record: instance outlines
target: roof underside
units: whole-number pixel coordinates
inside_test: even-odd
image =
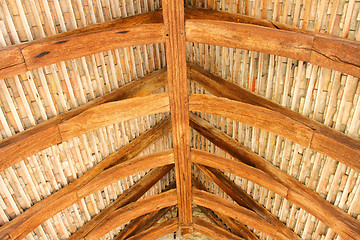
[[[179,238],[178,227],[185,236],[194,227],[190,239],[278,239],[291,238],[293,232],[303,239],[343,239],[360,238],[360,158],[360,63],[358,59],[360,48],[360,2],[353,0],[300,0],[282,1],[274,0],[186,1],[186,27],[175,24],[171,10],[180,11],[172,0],[163,5],[162,1],[38,0],[2,0],[0,4],[0,42],[3,48],[0,52],[0,210],[0,237],[12,239],[74,239],[122,239],[134,235],[134,239],[151,239],[169,234],[166,239]],[[189,6],[250,16],[254,19],[242,18],[194,9]],[[139,15],[129,21],[106,25],[109,21]],[[99,29],[82,30],[99,23]],[[42,219],[35,227],[28,223]],[[132,232],[131,226],[141,226]],[[70,35],[57,35],[66,32]]]

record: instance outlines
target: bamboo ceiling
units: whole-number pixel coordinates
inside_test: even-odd
[[[0,198],[0,239],[181,239],[180,235],[194,239],[360,239],[360,43],[360,2],[353,0],[271,0],[184,1],[172,0],[162,1],[96,0],[1,0],[0,5]]]

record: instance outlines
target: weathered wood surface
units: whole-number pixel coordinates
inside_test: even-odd
[[[144,240],[142,239],[151,240],[155,240],[163,236],[165,236],[172,233],[177,231],[178,227],[178,218],[174,218],[174,219],[167,220],[152,227],[136,235],[129,238],[127,239],[130,240]]]
[[[150,213],[143,216],[137,218],[133,220],[128,224],[126,226],[114,239],[115,240],[122,240],[127,239],[142,232],[144,230],[152,226],[166,214],[172,207],[168,207],[160,210],[156,212],[156,211]],[[178,227],[178,225],[176,225],[176,230]]]
[[[173,165],[167,165],[162,167],[156,168],[152,170],[143,177],[137,182],[129,189],[119,196],[111,205],[104,209],[97,215],[79,229],[68,238],[70,240],[75,240],[83,238],[88,233],[94,229],[99,225],[106,224],[104,221],[110,213],[130,203],[138,200],[142,196],[156,183],[167,173],[173,168]]]
[[[208,113],[214,114],[222,116],[269,131],[298,143],[309,148],[313,132],[311,128],[295,120],[276,111],[263,107],[224,98],[203,94],[191,94],[189,97],[189,109],[192,111]]]
[[[98,239],[117,227],[123,225],[131,220],[151,212],[159,210],[166,207],[173,206],[177,204],[177,198],[175,189],[163,193],[145,198],[128,204],[121,208],[117,209],[109,214],[105,220],[106,224],[100,225],[95,229],[87,234],[85,237],[86,240],[93,240]]]
[[[49,147],[62,142],[62,139],[58,128],[58,124],[70,119],[96,106],[113,101],[117,101],[133,97],[140,97],[145,96],[159,89],[167,84],[167,75],[166,68],[154,72],[144,77],[127,84],[108,94],[95,99],[93,101],[55,117],[17,134],[4,140],[0,141],[0,171],[1,171],[32,155],[41,151]]]
[[[190,142],[188,109],[187,79],[185,41],[184,10],[184,0],[165,0],[163,3],[163,16],[165,28],[166,57],[168,69],[168,77],[169,97],[172,120],[172,129],[173,145],[175,161],[175,167],[178,196],[179,227],[181,233],[185,238],[191,234],[193,230],[192,223],[191,185],[191,172],[190,149]]]
[[[235,221],[227,216],[220,214],[209,209],[201,206],[198,206],[199,209],[214,223],[218,226],[228,231],[230,229],[231,232],[236,235],[245,239],[250,240],[258,240],[258,239],[254,233],[250,231],[250,229],[246,227],[246,226]],[[192,177],[192,181],[193,187],[194,187],[200,190],[207,191],[207,190],[201,182],[194,177]],[[199,165],[196,166],[204,168],[203,166]]]
[[[236,170],[237,166],[240,161],[246,164],[257,168],[272,177],[288,191],[284,193],[271,185],[268,189],[277,193],[288,200],[311,214],[328,226],[335,232],[340,235],[343,239],[359,239],[360,233],[360,222],[319,196],[319,195],[296,180],[257,155],[253,152],[241,144],[196,115],[192,114],[190,116],[190,125],[196,130],[217,146],[227,152],[239,161],[233,159],[228,159],[228,167],[224,169],[222,164],[212,165],[210,167],[230,172],[237,175]]]
[[[82,198],[92,193],[90,192],[105,186],[116,180],[138,172],[147,167],[148,169],[174,163],[172,150],[156,154],[147,155],[136,159],[132,159],[140,153],[151,144],[170,131],[171,127],[171,120],[168,118],[141,135],[125,146],[106,158],[96,166],[87,172],[82,176],[67,186],[32,206],[23,213],[4,225],[0,229],[0,240],[7,235],[14,239],[22,238],[46,220],[67,207],[77,202]],[[106,178],[108,182],[101,182],[100,173],[102,177]],[[117,169],[120,171],[113,171]]]
[[[200,165],[198,165],[201,171],[202,171],[211,179],[225,192],[236,202],[240,205],[244,207],[248,208],[252,210],[262,217],[267,221],[274,226],[280,231],[282,232],[282,236],[287,237],[284,239],[300,239],[298,235],[295,233],[260,204],[257,202],[236,184],[220,171],[216,169],[208,167],[204,167]]]
[[[232,218],[238,221],[243,224],[250,226],[276,239],[284,239],[284,236],[281,236],[282,233],[277,231],[277,229],[265,220],[258,215],[252,211],[224,199],[218,196],[208,193],[204,191],[193,189],[193,203],[213,210]]]
[[[155,94],[143,97],[132,98],[119,101],[110,102],[99,105],[87,110],[76,116],[59,124],[58,125],[59,131],[62,141],[65,141],[90,131],[116,123],[151,114],[167,112],[170,110],[168,93]]]
[[[227,231],[224,229],[209,222],[196,217],[193,221],[194,221],[194,230],[205,235],[215,239],[224,240],[222,239],[231,240],[244,240],[245,238],[240,237]]]
[[[120,19],[113,21],[94,25],[80,29],[78,29],[52,36],[26,43],[2,49],[0,53],[4,60],[0,62],[0,78],[7,77],[40,67],[63,61],[88,55],[95,53],[128,46],[134,46],[160,42],[164,42],[164,27],[161,12],[151,12],[131,17]]]
[[[237,17],[232,21],[228,21],[234,16],[222,17],[218,16],[227,14],[213,13],[202,13],[200,17],[194,17],[193,13],[186,21],[186,41],[215,45],[248,50],[261,52],[285,57],[312,63],[312,64],[336,70],[356,77],[360,77],[360,59],[356,56],[360,56],[360,43],[357,41],[317,34],[309,34],[306,32],[300,32],[271,28],[266,24],[259,24],[243,23],[236,21]]]
[[[193,64],[188,63],[188,75],[190,79],[203,87],[215,96],[223,97],[256,106],[266,108],[293,120],[297,122],[297,126],[301,129],[308,130],[306,127],[310,128],[312,133],[308,142],[305,137],[298,140],[298,136],[284,136],[304,146],[324,154],[355,169],[356,171],[360,172],[360,160],[360,141],[352,138],[336,130],[330,128],[312,120],[298,113],[260,96],[257,95],[240,87],[199,67]],[[287,129],[283,129],[284,133],[287,133]],[[258,116],[255,117],[254,122],[257,120]],[[293,126],[287,126],[290,128]],[[290,125],[291,121],[288,122]]]

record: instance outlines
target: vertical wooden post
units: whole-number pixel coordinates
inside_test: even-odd
[[[179,222],[179,227],[181,234],[185,237],[190,235],[193,231],[192,220],[191,182],[191,171],[190,148],[189,127],[188,102],[186,68],[185,41],[184,0],[163,0],[163,16],[165,27],[165,32],[166,54],[168,73],[168,78],[170,105],[172,120],[173,145],[174,151],[178,200]]]

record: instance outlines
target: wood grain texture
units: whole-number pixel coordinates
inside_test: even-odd
[[[117,101],[133,97],[140,97],[145,96],[159,89],[167,84],[167,74],[166,69],[161,69],[123,86],[116,90],[108,94],[95,99],[86,104],[59,115],[13,136],[0,141],[0,171],[1,171],[32,155],[41,151],[49,147],[62,142],[61,136],[57,125],[68,120],[98,105],[113,101]]]
[[[90,131],[116,123],[151,114],[167,112],[170,110],[168,94],[166,93],[161,93],[143,97],[139,97],[106,103],[93,107],[70,119],[59,124],[58,125],[62,141],[65,141]]]
[[[289,136],[290,139],[306,147],[310,147],[314,150],[324,154],[355,169],[356,171],[360,172],[360,150],[360,141],[352,138],[340,132],[330,128],[320,123],[314,121],[298,113],[269,100],[244,89],[222,78],[210,73],[202,68],[188,62],[188,75],[190,79],[203,87],[215,96],[223,97],[245,103],[269,109],[297,122],[302,126],[305,125],[313,131],[311,139],[309,143],[298,141],[297,136]]]
[[[136,235],[129,238],[127,239],[130,240],[140,240],[144,239],[151,240],[155,240],[163,236],[165,236],[172,233],[177,231],[178,227],[178,220],[179,219],[175,218],[174,219],[170,219],[156,225]]]
[[[235,203],[226,200],[220,197],[204,191],[193,189],[193,203],[213,210],[232,218],[238,221],[243,224],[250,226],[276,239],[278,239],[280,235],[276,228],[252,211],[245,208],[241,207]]]
[[[284,137],[302,145],[306,147],[310,147],[310,142],[314,131],[306,125],[276,111],[260,106],[244,103],[237,101],[205,94],[191,94],[189,97],[189,109],[192,111],[208,113],[214,114],[226,117],[236,121],[248,124],[268,131]]]
[[[106,224],[100,225],[95,229],[87,234],[85,237],[86,240],[93,240],[98,239],[117,227],[123,225],[131,220],[151,212],[153,211],[157,211],[163,208],[176,205],[177,201],[176,190],[174,189],[163,193],[145,198],[128,204],[121,208],[117,209],[109,214],[105,220]]]
[[[130,188],[123,193],[113,202],[106,208],[104,209],[97,215],[79,229],[68,238],[70,240],[75,240],[83,238],[90,232],[98,226],[106,223],[104,221],[111,212],[128,204],[136,201],[142,196],[156,183],[167,173],[173,168],[173,165],[165,165],[167,166],[160,167],[153,169],[143,177]]]
[[[201,219],[197,217],[195,217],[193,221],[194,221],[194,230],[207,236],[209,236],[212,238],[222,240],[222,239],[233,240],[244,240],[245,238],[240,237],[226,230],[207,221]]]
[[[198,206],[198,207],[213,223],[222,228],[228,231],[230,228],[230,231],[234,234],[247,240],[258,240],[258,239],[254,233],[250,231],[250,229],[246,227],[246,226],[235,221],[229,217],[218,213],[219,212],[214,212],[209,209],[204,207]],[[192,181],[193,187],[203,191],[207,191],[207,190],[201,182],[194,177],[193,176]],[[196,165],[202,170],[201,167],[206,168],[200,165]]]
[[[257,155],[253,152],[235,140],[216,128],[206,121],[191,113],[190,118],[190,125],[197,131],[206,137],[210,141],[220,148],[227,152],[233,157],[246,164],[257,168],[272,177],[282,185],[288,189],[285,195],[283,191],[279,192],[277,188],[270,186],[268,189],[279,194],[301,208],[310,213],[332,229],[344,239],[359,239],[360,233],[360,222],[319,196],[319,195],[296,180]],[[231,172],[235,174],[235,170],[238,164],[236,161],[231,164],[232,160],[228,159],[228,163],[230,166],[225,170],[221,164],[211,167]]]
[[[184,1],[180,0],[165,0],[163,3],[163,16],[165,28],[166,57],[168,69],[168,75],[169,97],[172,120],[172,129],[173,145],[175,160],[175,167],[178,197],[179,225],[181,234],[185,237],[189,236],[193,232],[192,221],[191,186],[191,172],[190,149],[190,142],[188,109],[188,103],[186,67],[185,37],[184,14]]]
[[[109,184],[117,179],[122,178],[140,171],[148,166],[157,167],[174,163],[172,151],[149,155],[136,159],[132,159],[140,153],[151,144],[170,131],[171,127],[171,120],[168,118],[161,123],[144,133],[116,152],[107,157],[96,166],[67,186],[39,202],[11,221],[3,225],[0,229],[0,240],[3,236],[10,235],[12,239],[22,238],[46,220],[67,207],[77,202],[82,198],[92,193],[88,190],[94,191]],[[108,180],[103,182],[99,185],[99,174]],[[115,171],[112,167],[116,167],[120,164],[119,172]],[[133,166],[128,164],[129,160],[134,165]],[[111,174],[112,178],[107,176],[107,173]],[[140,164],[135,164],[138,159]],[[149,161],[145,162],[147,158]],[[137,169],[136,165],[140,168]]]
[[[248,208],[252,210],[267,221],[274,226],[280,231],[282,232],[282,236],[286,239],[300,239],[300,237],[295,233],[260,204],[256,201],[243,190],[236,184],[220,171],[216,169],[208,167],[199,166],[200,170],[203,172],[211,179],[225,192],[237,203],[241,206]]]
[[[0,63],[0,78],[4,78],[30,70],[55,63],[117,48],[141,45],[160,42],[164,42],[164,27],[161,12],[152,12],[139,15],[98,24],[79,29],[74,30],[26,43],[4,48],[0,52],[3,60]]]

